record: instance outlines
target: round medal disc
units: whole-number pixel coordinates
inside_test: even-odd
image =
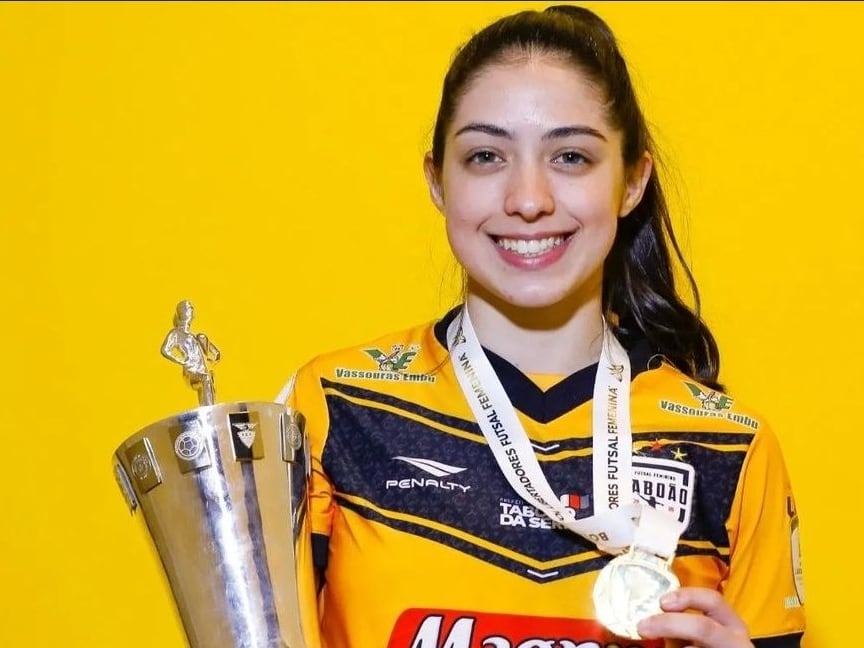
[[[602,569],[594,586],[593,597],[597,620],[617,636],[635,639],[640,639],[636,629],[638,622],[647,617],[662,612],[659,601],[663,595],[680,587],[678,579],[672,572],[667,561],[657,556],[638,550],[632,550],[625,554],[614,558]]]

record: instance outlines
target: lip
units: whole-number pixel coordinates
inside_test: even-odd
[[[534,233],[529,236],[499,235],[490,235],[493,245],[504,262],[513,267],[525,270],[539,270],[549,267],[558,261],[566,252],[575,237],[576,232],[543,233]],[[520,255],[513,251],[507,250],[497,244],[497,240],[501,238],[530,241],[539,240],[551,237],[561,237],[565,238],[560,244],[539,255],[528,257]]]
[[[552,238],[559,237],[568,238],[575,234],[576,230],[561,230],[557,231],[553,231],[533,232],[529,234],[524,234],[514,233],[510,234],[500,233],[491,233],[487,234],[494,240],[502,239],[524,240],[526,241],[537,240],[541,240],[545,238]]]

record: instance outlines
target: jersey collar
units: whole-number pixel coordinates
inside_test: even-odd
[[[595,379],[598,363],[589,365],[571,374],[545,392],[515,366],[505,359],[484,347],[483,351],[497,375],[515,408],[537,422],[547,423],[556,419],[592,399]],[[651,358],[655,355],[647,340],[641,339],[634,344],[624,345],[631,360],[631,380],[644,371],[648,370]],[[450,323],[457,315],[461,309],[461,305],[450,311],[434,325],[434,336],[446,353],[446,332]]]

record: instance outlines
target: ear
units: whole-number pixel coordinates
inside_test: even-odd
[[[630,214],[638,205],[642,198],[653,169],[653,158],[649,152],[645,151],[640,159],[627,171],[626,182],[626,191],[619,212],[619,217],[622,218]]]
[[[431,152],[427,152],[424,158],[424,172],[432,201],[438,210],[443,213],[444,209],[444,205],[443,194],[437,171],[434,165]]]

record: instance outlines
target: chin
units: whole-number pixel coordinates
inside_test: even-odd
[[[568,294],[564,291],[549,290],[549,287],[539,287],[536,289],[531,289],[510,291],[498,293],[497,296],[507,305],[511,307],[536,310],[558,306],[563,302],[567,300]]]

